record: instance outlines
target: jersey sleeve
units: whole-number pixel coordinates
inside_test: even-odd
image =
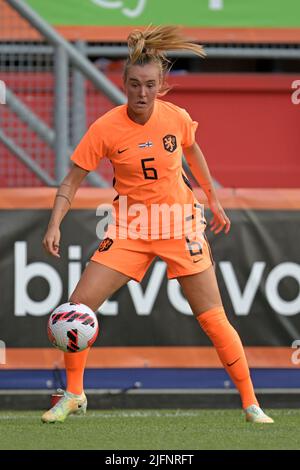
[[[189,114],[183,109],[182,110],[182,140],[181,145],[182,143],[182,147],[188,147],[192,145],[195,141],[195,134],[198,126],[198,122],[192,120]]]
[[[71,157],[71,159],[75,164],[88,171],[92,171],[96,170],[99,164],[101,159],[106,156],[107,152],[106,146],[104,140],[101,135],[105,134],[101,131],[101,126],[97,125],[97,122],[96,122],[90,126],[90,127],[77,146]]]

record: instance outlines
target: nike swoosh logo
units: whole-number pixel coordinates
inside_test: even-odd
[[[227,367],[228,365],[229,367],[235,364],[240,358],[238,358],[238,359],[231,363],[227,363]]]
[[[196,263],[200,261],[200,259],[198,260],[193,260],[193,263]]]
[[[126,148],[122,150],[118,149],[118,153],[120,154],[124,152],[130,148]]]

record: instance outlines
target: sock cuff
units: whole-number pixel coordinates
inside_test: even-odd
[[[208,321],[217,317],[222,317],[225,315],[226,317],[225,311],[223,306],[218,306],[210,309],[197,315],[197,317],[196,317],[199,323],[202,325]]]
[[[70,398],[80,398],[82,394],[83,393],[77,394],[76,394],[67,390],[65,391],[65,395],[66,395]]]

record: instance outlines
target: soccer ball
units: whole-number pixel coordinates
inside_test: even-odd
[[[87,306],[81,303],[74,303],[70,302],[58,306],[51,314],[48,321],[48,337],[53,346],[65,352],[79,352],[84,350],[92,345],[96,339],[99,329],[97,318],[95,313]]]

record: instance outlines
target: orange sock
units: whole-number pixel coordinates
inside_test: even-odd
[[[65,366],[66,370],[67,382],[67,386],[66,388],[68,392],[79,395],[83,392],[83,379],[85,366],[87,358],[90,348],[88,348],[80,352],[72,353],[64,353]]]
[[[224,311],[223,307],[216,307],[197,316],[197,320],[202,328],[214,344],[220,359],[227,372],[234,383],[240,394],[243,408],[245,408],[253,404],[258,404],[254,391],[247,362],[242,344],[239,335],[229,322]]]

